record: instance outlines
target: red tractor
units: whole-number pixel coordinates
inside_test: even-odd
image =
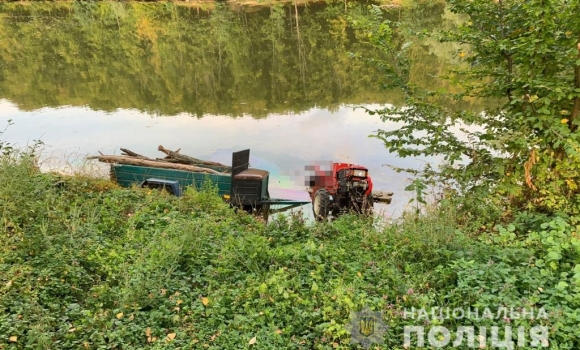
[[[310,176],[309,183],[311,191],[309,191],[311,196],[314,215],[317,220],[325,220],[331,215],[334,217],[346,212],[354,212],[360,214],[372,214],[373,206],[373,202],[379,200],[374,198],[372,190],[373,186],[366,167],[358,165],[343,163],[332,163],[331,170],[321,170],[319,166],[309,167],[306,170],[314,171],[314,175]],[[388,193],[386,198],[380,200],[389,203],[392,193]],[[380,197],[384,196],[381,192]]]

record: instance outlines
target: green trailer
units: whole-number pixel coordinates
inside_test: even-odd
[[[285,211],[309,203],[311,201],[275,198],[270,198],[268,187],[269,172],[264,170],[249,168],[249,149],[233,153],[231,173],[212,174],[142,166],[115,164],[111,164],[111,178],[121,186],[128,187],[135,185],[152,188],[163,188],[178,196],[181,195],[183,189],[192,186],[197,189],[203,188],[206,182],[210,181],[212,185],[217,186],[218,194],[225,200],[235,207],[239,207],[247,211],[260,213],[266,217],[271,213]],[[203,166],[218,171],[223,171],[221,167]]]
[[[173,181],[177,182],[181,189],[192,186],[197,189],[201,189],[206,181],[211,181],[212,184],[218,188],[218,194],[223,197],[230,194],[231,184],[231,178],[230,174],[225,175],[221,175],[202,173],[198,173],[179,170],[119,164],[111,164],[111,178],[121,186],[128,187],[135,185],[147,185],[147,181],[151,179],[159,179],[167,181],[165,185]]]

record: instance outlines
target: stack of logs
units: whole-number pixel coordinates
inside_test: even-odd
[[[167,155],[163,158],[150,158],[136,153],[125,148],[120,148],[123,155],[105,155],[101,154],[97,156],[88,157],[88,159],[96,159],[102,162],[152,167],[197,172],[215,174],[223,174],[231,172],[231,167],[217,162],[207,161],[199,159],[179,153],[180,149],[173,151],[165,148],[160,144],[157,149]],[[223,168],[223,172],[208,168],[208,166]]]

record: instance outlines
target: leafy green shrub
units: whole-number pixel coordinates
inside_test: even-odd
[[[370,217],[346,215],[331,223],[308,223],[299,215],[277,218],[267,225],[249,214],[232,210],[209,187],[200,191],[189,190],[181,199],[162,192],[136,188],[124,189],[88,178],[65,178],[39,173],[32,157],[2,159],[0,179],[12,185],[0,188],[2,223],[0,257],[0,347],[9,348],[160,348],[203,348],[318,349],[347,348],[351,337],[346,328],[350,313],[366,306],[383,313],[390,329],[381,348],[400,348],[402,329],[413,321],[403,318],[405,309],[445,307],[455,308],[544,307],[551,315],[546,321],[512,320],[513,324],[530,326],[539,321],[550,327],[550,342],[552,348],[569,349],[577,347],[578,291],[580,279],[578,241],[574,219],[530,213],[515,215],[511,223],[491,230],[471,232],[458,218],[456,207],[444,201],[440,206],[410,213],[391,224],[380,228]],[[445,320],[442,324],[453,327],[463,324],[483,325],[477,320]]]

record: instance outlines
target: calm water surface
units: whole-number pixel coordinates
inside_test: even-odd
[[[386,151],[379,140],[367,137],[377,129],[391,127],[354,106],[376,106],[401,103],[401,95],[379,89],[381,78],[374,68],[350,57],[349,51],[371,56],[379,54],[362,42],[348,24],[347,16],[365,16],[367,3],[357,3],[315,4],[307,7],[281,6],[234,9],[222,5],[206,10],[165,4],[78,2],[64,4],[0,4],[0,122],[14,121],[5,134],[7,141],[25,145],[36,139],[43,140],[46,164],[80,163],[86,154],[120,154],[119,146],[154,157],[159,144],[192,156],[229,163],[232,151],[250,148],[252,166],[271,171],[271,187],[280,191],[304,189],[304,185],[288,177],[316,159],[357,163],[369,167],[376,188],[397,192],[392,205],[380,207],[389,215],[400,213],[410,198],[402,189],[407,185],[406,175],[393,172],[385,164],[401,167],[420,167],[425,160],[398,158]],[[449,62],[450,49],[426,44],[417,49],[412,77],[428,85]],[[412,25],[423,28],[442,25],[445,15],[444,9],[436,7],[389,15],[403,17]]]

